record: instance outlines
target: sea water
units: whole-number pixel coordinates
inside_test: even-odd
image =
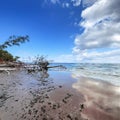
[[[51,66],[58,65],[62,65],[66,67],[67,68],[63,70],[68,71],[74,74],[79,77],[81,76],[90,78],[94,78],[94,79],[106,81],[117,86],[120,86],[120,64],[103,64],[93,63],[95,64],[91,63],[53,63],[49,65]],[[59,68],[54,68],[55,71],[56,70],[62,70]],[[49,69],[52,70],[53,70],[53,69]]]

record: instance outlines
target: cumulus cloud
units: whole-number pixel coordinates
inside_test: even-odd
[[[111,62],[119,62],[120,60],[120,53],[119,55],[120,49],[120,13],[119,15],[120,7],[120,0],[77,0],[63,1],[65,2],[58,0],[48,0],[50,1],[54,4],[59,3],[64,8],[68,8],[72,6],[77,7],[81,4],[83,5],[84,11],[83,9],[81,16],[82,20],[78,25],[78,20],[76,23],[76,20],[74,26],[79,26],[82,30],[84,29],[83,33],[76,35],[74,42],[75,45],[72,52],[74,54],[68,55],[62,55],[54,59],[59,62],[61,61],[66,62],[68,61],[71,62],[96,62],[106,62],[104,61]],[[106,49],[101,52],[100,53],[100,49]],[[63,60],[64,57],[64,61]]]
[[[82,35],[77,35],[75,39],[75,45],[80,49],[89,49],[93,48],[108,47],[115,47],[120,46],[120,24],[119,19],[120,21],[120,15],[119,13],[120,9],[119,4],[120,6],[120,1],[118,0],[114,1],[114,0],[109,1],[107,0],[100,0],[97,2],[92,6],[86,9],[82,12],[82,18],[85,20],[81,22],[80,25],[85,28],[85,30]]]
[[[80,22],[79,26],[84,28],[84,32],[82,34],[78,34],[75,38],[74,44],[75,42],[75,46],[73,49],[73,54],[74,52],[77,56],[78,57],[80,53],[80,57],[84,58],[89,56],[89,59],[94,57],[93,53],[90,53],[85,56],[84,55],[81,51],[89,50],[93,49],[95,50],[103,48],[106,48],[110,50],[109,52],[105,53],[102,53],[96,52],[97,56],[100,60],[100,56],[106,55],[113,52],[114,53],[107,57],[114,56],[112,55],[116,52],[111,51],[112,50],[108,48],[115,48],[119,49],[120,47],[120,15],[119,13],[120,9],[119,4],[120,6],[120,0],[100,0],[96,0],[92,6],[88,7],[82,12],[81,17],[84,19]],[[117,58],[119,57],[117,56],[116,56]],[[83,55],[82,57],[81,54]],[[101,58],[102,60],[102,57]],[[112,61],[112,58],[111,59]]]
[[[92,51],[89,50],[79,51],[79,54],[76,54],[74,57],[77,63],[78,62],[84,62],[99,63],[120,63],[120,49],[112,49],[114,50],[109,50],[102,52],[100,52],[96,50],[90,50]]]
[[[120,63],[120,49],[113,49],[109,50],[104,50],[104,53],[102,50],[101,52],[97,50],[86,50],[76,51],[80,54],[67,54],[61,55],[55,58],[54,57],[55,62],[63,62],[67,63],[67,62],[71,63],[73,62],[80,63],[78,62],[87,63]]]
[[[120,23],[117,23],[113,21],[112,22],[110,21],[105,21],[101,23],[98,23],[97,25],[90,27],[91,26],[87,26],[83,34],[81,35],[77,35],[75,39],[75,43],[76,47],[82,50],[87,49],[99,48],[108,47],[120,47]]]

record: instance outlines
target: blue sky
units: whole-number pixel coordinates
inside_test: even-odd
[[[119,31],[120,26],[120,22],[119,7],[120,3],[119,0],[109,0],[111,1],[105,0],[16,0],[0,0],[0,43],[1,43],[8,39],[9,36],[14,35],[29,35],[31,42],[23,44],[19,47],[15,46],[7,49],[14,55],[20,56],[22,60],[26,60],[31,59],[38,55],[48,55],[48,59],[54,60],[56,62],[115,62],[120,62],[120,29]]]

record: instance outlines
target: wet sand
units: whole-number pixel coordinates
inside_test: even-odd
[[[104,81],[98,80],[87,78],[80,77],[80,76],[73,73],[72,76],[77,79],[77,82],[72,85],[72,87],[76,89],[78,91],[83,94],[85,99],[85,103],[84,103],[86,107],[85,108],[82,113],[82,114],[85,118],[89,118],[89,120],[120,120],[120,88],[119,86],[115,86],[109,83]]]
[[[110,84],[102,82],[96,82],[96,80],[92,80],[90,79],[77,77],[73,74],[66,72],[56,72],[50,71],[45,73],[37,74],[29,74],[28,75],[26,71],[15,71],[8,75],[5,73],[0,73],[0,120],[120,120],[119,114],[120,112],[120,105],[119,103],[120,91],[119,87],[113,86]]]

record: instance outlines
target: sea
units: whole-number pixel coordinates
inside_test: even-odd
[[[54,70],[59,71],[65,71],[70,72],[74,74],[79,77],[81,76],[83,77],[92,78],[97,80],[106,81],[116,86],[120,86],[120,64],[108,64],[104,63],[106,64],[96,63],[52,63],[48,66],[56,66],[61,65],[65,67],[62,67],[64,68],[60,67],[49,69],[50,71]]]

